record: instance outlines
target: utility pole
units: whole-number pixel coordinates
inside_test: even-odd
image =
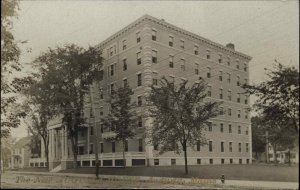
[[[96,117],[95,117],[96,115],[94,98],[93,93],[95,92],[95,88],[94,89],[93,91],[93,87],[95,87],[95,83],[90,87],[90,91],[91,105],[94,119],[93,126],[94,124],[95,135],[94,139],[95,155],[95,160],[96,170],[99,171],[99,166],[98,161],[99,163],[98,152],[98,129],[96,125]]]

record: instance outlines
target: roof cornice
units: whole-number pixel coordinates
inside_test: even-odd
[[[171,24],[146,14],[119,31],[109,37],[98,45],[96,47],[101,49],[102,48],[110,42],[121,35],[127,32],[131,29],[140,24],[143,22],[148,21],[161,25],[176,32],[180,33],[189,37],[193,39],[195,39],[207,44],[215,47],[220,49],[220,50],[228,52],[242,57],[249,61],[253,58],[252,57],[240,52],[230,49],[225,46],[215,42],[188,31]]]

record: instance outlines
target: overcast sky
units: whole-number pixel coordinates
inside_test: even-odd
[[[42,52],[47,50],[47,47],[54,47],[66,43],[74,43],[85,47],[97,44],[145,14],[158,18],[206,38],[224,45],[230,42],[234,43],[236,50],[251,56],[253,58],[249,65],[250,69],[250,83],[257,83],[266,79],[263,67],[271,68],[275,58],[285,65],[294,65],[298,67],[299,61],[299,9],[298,1],[293,1],[288,1],[186,1],[67,1],[21,1],[18,19],[14,20],[14,35],[17,40],[29,40],[26,44],[21,47],[23,51],[21,61],[25,64],[30,62]],[[20,137],[26,135],[25,127],[21,127],[12,131],[13,136]],[[30,48],[32,52],[27,52]]]

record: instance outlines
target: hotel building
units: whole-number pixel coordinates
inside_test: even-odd
[[[249,72],[248,65],[251,57],[242,53],[235,51],[234,45],[230,43],[224,46],[175,26],[162,20],[145,15],[111,36],[97,46],[102,52],[104,59],[100,79],[91,86],[90,94],[86,97],[85,112],[89,125],[79,132],[78,145],[78,166],[95,166],[95,127],[97,127],[98,135],[98,152],[101,167],[116,167],[122,165],[122,142],[110,142],[106,138],[113,137],[113,133],[104,129],[100,122],[110,111],[106,100],[113,91],[127,83],[135,91],[131,99],[139,104],[138,114],[145,111],[145,98],[151,89],[150,86],[164,76],[178,84],[183,80],[194,82],[202,78],[208,83],[207,96],[206,100],[223,101],[221,115],[211,120],[211,125],[206,129],[205,134],[208,144],[203,146],[188,147],[188,165],[207,164],[250,164],[252,156],[251,128],[249,114],[249,97],[244,92],[241,86],[249,81]],[[159,165],[184,165],[184,159],[183,154],[178,155],[174,151],[158,154],[159,147],[154,147],[147,143],[144,130],[152,126],[152,118],[140,118],[137,129],[135,129],[136,135],[133,139],[128,139],[126,146],[126,166],[137,166],[141,165],[152,166]],[[61,167],[61,169],[72,167],[73,156],[70,142],[67,137],[66,129],[61,127],[60,118],[50,123],[48,128],[50,133],[50,168]]]

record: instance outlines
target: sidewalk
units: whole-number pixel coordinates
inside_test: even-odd
[[[220,180],[210,179],[211,180],[206,179],[190,178],[179,178],[159,177],[137,176],[132,176],[110,175],[99,175],[100,180],[123,181],[149,182],[167,183],[171,183],[170,184],[174,183],[178,184],[197,185],[195,186],[204,185],[214,185],[218,187],[231,188],[235,188],[242,187],[240,188],[259,189],[270,189],[268,188],[277,189],[299,189],[299,182],[285,182],[263,181],[257,181],[235,180],[226,180],[224,185]],[[33,175],[46,176],[55,176],[68,177],[92,179],[96,178],[94,174],[85,174],[63,173],[37,172],[13,171],[7,171],[8,173],[17,174]]]

